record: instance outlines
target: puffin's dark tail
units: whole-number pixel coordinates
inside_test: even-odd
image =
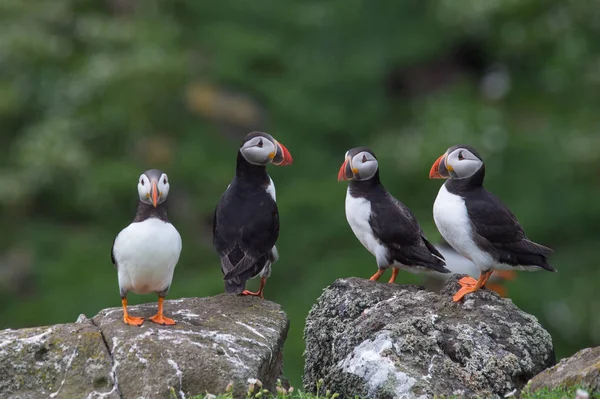
[[[227,280],[224,281],[225,289],[225,293],[230,294],[240,294],[244,291],[245,287],[245,280],[243,280],[238,277],[235,278]]]
[[[430,262],[428,262],[427,266],[432,269],[439,272],[444,273],[451,273],[451,271],[445,267],[446,265],[445,259],[436,247],[432,244],[421,234],[421,237],[425,246],[430,253],[431,257]]]
[[[433,254],[432,255],[433,260],[423,265],[431,269],[441,273],[451,273],[451,270],[447,269],[445,266],[446,264],[442,257],[440,258]]]

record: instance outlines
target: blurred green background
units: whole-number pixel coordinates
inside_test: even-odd
[[[234,174],[236,152],[245,133],[259,129],[271,133],[293,153],[294,166],[268,168],[276,185],[281,218],[280,256],[266,287],[266,298],[280,303],[292,321],[285,354],[285,374],[298,387],[303,367],[303,327],[307,312],[324,287],[341,277],[368,277],[376,271],[375,261],[351,233],[343,212],[346,185],[335,180],[346,149],[360,145],[370,146],[380,158],[381,178],[388,189],[414,211],[432,242],[440,239],[432,220],[432,205],[441,182],[427,179],[430,166],[451,144],[470,143],[480,150],[487,164],[486,186],[512,208],[532,240],[556,249],[551,261],[559,273],[522,273],[506,284],[511,298],[521,308],[537,316],[553,336],[558,359],[585,347],[600,344],[600,269],[597,257],[600,221],[600,3],[589,1],[478,0],[382,1],[336,0],[329,1],[71,0],[0,0],[0,230],[0,329],[74,321],[81,312],[90,317],[103,308],[120,305],[116,273],[108,256],[114,236],[134,217],[140,172],[153,166],[167,171],[171,180],[170,218],[183,237],[183,250],[169,298],[216,295],[222,291],[221,271],[212,246],[212,211]],[[402,272],[397,282],[422,284],[425,279]],[[130,303],[153,302],[156,297],[130,295]]]

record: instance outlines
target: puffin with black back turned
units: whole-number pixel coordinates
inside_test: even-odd
[[[530,241],[514,215],[500,200],[483,187],[485,168],[482,158],[473,147],[466,145],[457,145],[449,148],[433,165],[428,176],[432,179],[447,179],[440,189],[433,207],[433,214],[436,225],[443,238],[460,254],[473,262],[481,270],[478,281],[471,277],[464,277],[459,282],[462,288],[454,295],[453,301],[460,301],[466,294],[474,292],[484,287],[494,270],[524,270],[531,271],[540,270],[557,271],[548,263],[547,256],[553,252],[551,249]]]
[[[345,204],[345,209],[347,220],[353,232],[366,249],[375,256],[378,270],[369,280],[378,280],[387,268],[393,267],[393,273],[388,283],[394,282],[400,269],[412,272],[432,272],[449,273],[442,255],[427,239],[410,209],[391,195],[380,182],[378,162],[373,152],[365,147],[356,147],[346,153],[344,162],[339,170],[338,181],[349,180]]]
[[[234,178],[222,196],[215,210],[213,220],[213,244],[221,259],[221,269],[224,275],[226,293],[257,296],[264,298],[263,291],[271,270],[271,265],[278,260],[278,253],[275,245],[279,235],[279,217],[274,184],[266,170],[266,165],[292,165],[292,156],[286,148],[269,134],[262,132],[251,132],[245,137],[237,154],[237,164]],[[261,277],[259,290],[255,293],[245,290],[246,281],[259,275]]]
[[[175,267],[179,259],[182,247],[181,236],[167,218],[167,202],[170,186],[167,174],[159,170],[151,169],[143,173],[138,180],[138,189],[139,201],[136,216],[132,223],[120,232],[115,239],[111,251],[111,258],[118,272],[118,281],[124,314],[124,323],[139,326],[144,322],[143,318],[129,316],[127,309],[127,294],[131,291],[140,294],[145,294],[154,292],[158,294],[158,313],[149,319],[160,325],[174,325],[175,321],[163,315],[163,302],[170,288]]]

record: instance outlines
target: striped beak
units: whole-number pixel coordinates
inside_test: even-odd
[[[349,159],[347,158],[344,162],[340,168],[338,175],[338,181],[352,180],[354,176]]]
[[[429,173],[429,179],[446,179],[450,177],[448,169],[446,164],[447,154],[445,153],[438,158],[432,166]]]
[[[270,158],[272,159],[272,163],[279,166],[290,165],[294,162],[291,154],[285,146],[275,140],[276,151],[270,154]]]

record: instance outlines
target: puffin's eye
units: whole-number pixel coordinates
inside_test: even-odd
[[[460,151],[458,157],[459,161],[464,159],[464,157],[462,151]]]
[[[140,181],[141,186],[142,185],[144,185],[144,181],[142,178]]]
[[[166,176],[163,180],[163,182],[166,186],[167,182]]]
[[[365,163],[367,160],[366,154],[365,156],[363,153],[362,162],[363,163]]]
[[[263,147],[263,141],[264,140],[260,139],[257,145],[260,149],[261,148]]]

